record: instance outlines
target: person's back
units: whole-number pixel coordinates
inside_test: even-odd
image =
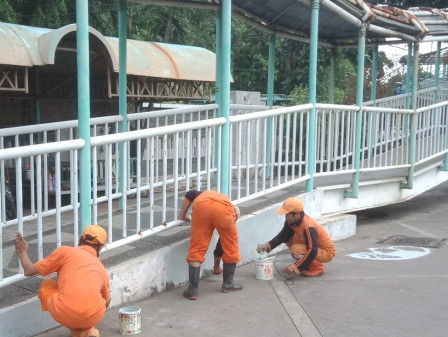
[[[98,319],[98,316],[103,316],[106,309],[106,300],[109,290],[106,284],[107,277],[107,272],[101,262],[96,255],[96,251],[90,246],[83,245],[79,247],[71,247],[63,246],[57,249],[44,260],[39,261],[35,264],[41,275],[45,276],[54,272],[58,272],[58,290],[53,296],[50,311],[55,319],[68,327],[81,327],[77,324],[73,326],[73,322],[78,321],[81,316],[85,321],[84,326],[88,327],[93,326]]]
[[[42,311],[49,311],[50,315],[58,322],[71,330],[72,337],[99,336],[99,331],[95,327],[102,319],[111,299],[108,273],[99,259],[99,253],[106,243],[107,239],[107,233],[100,225],[91,225],[86,227],[79,241],[79,247],[73,247],[63,246],[58,248],[47,257],[35,263],[30,260],[28,253],[29,246],[21,233],[17,233],[15,249],[23,268],[25,276],[32,276],[38,274],[45,276],[57,272],[58,277],[57,281],[49,278],[42,281],[38,294]]]

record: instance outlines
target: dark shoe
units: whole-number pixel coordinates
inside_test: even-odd
[[[183,296],[191,300],[196,300],[198,299],[197,292],[200,275],[200,267],[193,267],[193,266],[189,264],[189,285],[187,289],[183,292]]]
[[[188,290],[189,289],[185,290],[184,289],[183,296],[190,300],[198,300],[198,298],[197,294],[190,295],[190,292],[189,294]]]
[[[243,289],[243,286],[239,284],[234,283],[233,277],[235,272],[236,264],[228,264],[224,262],[223,265],[223,279],[222,292],[226,293]]]

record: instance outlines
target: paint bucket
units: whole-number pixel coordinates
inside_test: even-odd
[[[272,256],[270,257],[262,257],[256,260],[255,264],[256,270],[256,279],[263,280],[269,280],[273,278],[274,268],[273,262],[275,257],[276,256]]]
[[[121,335],[130,335],[137,334],[141,332],[141,308],[137,307],[134,307],[124,307],[119,309],[120,331]]]

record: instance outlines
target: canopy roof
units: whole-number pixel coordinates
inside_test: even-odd
[[[128,40],[127,45],[127,74],[148,77],[195,81],[215,82],[215,54],[203,48],[180,45]],[[55,64],[55,56],[57,51],[74,51],[76,24],[67,25],[58,29],[49,29],[4,23],[0,23],[0,65],[8,65],[28,67],[51,65]],[[119,54],[117,38],[106,37],[93,28],[89,27],[92,48],[105,56],[114,72],[118,72],[118,64]]]
[[[396,38],[398,42],[410,42],[448,40],[448,9],[412,8],[405,10],[387,6],[375,6],[361,0],[320,0],[319,21],[319,40],[321,45],[329,47],[356,45],[359,28],[365,24],[367,31],[367,41],[371,43],[381,43],[387,38]],[[274,33],[296,40],[308,42],[310,37],[312,0],[232,0],[232,6],[233,16],[243,20],[269,33]],[[178,1],[174,0],[128,0],[131,2],[212,9],[221,7],[222,0]]]

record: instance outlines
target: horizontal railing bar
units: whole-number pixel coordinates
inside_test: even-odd
[[[128,120],[138,120],[148,118],[164,117],[189,113],[196,112],[200,112],[212,110],[215,110],[219,108],[219,104],[210,104],[206,105],[187,107],[183,107],[179,108],[162,110],[154,111],[147,111],[138,113],[130,114],[128,116]]]
[[[163,126],[151,129],[144,129],[115,134],[105,135],[93,137],[91,139],[91,147],[96,146],[105,145],[113,143],[131,141],[135,140],[167,135],[172,134],[208,127],[212,127],[219,126],[225,124],[226,120],[223,116],[219,118],[217,118],[201,121],[197,121],[174,125]]]
[[[17,147],[12,148],[0,149],[0,160],[4,160],[24,157],[35,156],[47,153],[59,152],[80,149],[85,146],[85,141],[82,139],[76,139],[72,140],[69,140],[57,142],[41,144],[29,145]]]
[[[71,120],[67,121],[48,123],[22,126],[18,127],[14,127],[5,129],[0,129],[0,137],[13,136],[18,135],[35,133],[63,129],[74,128],[78,126],[78,120]],[[119,122],[123,120],[122,116],[117,115],[117,116],[98,117],[90,119],[90,126],[101,124],[112,123]]]

